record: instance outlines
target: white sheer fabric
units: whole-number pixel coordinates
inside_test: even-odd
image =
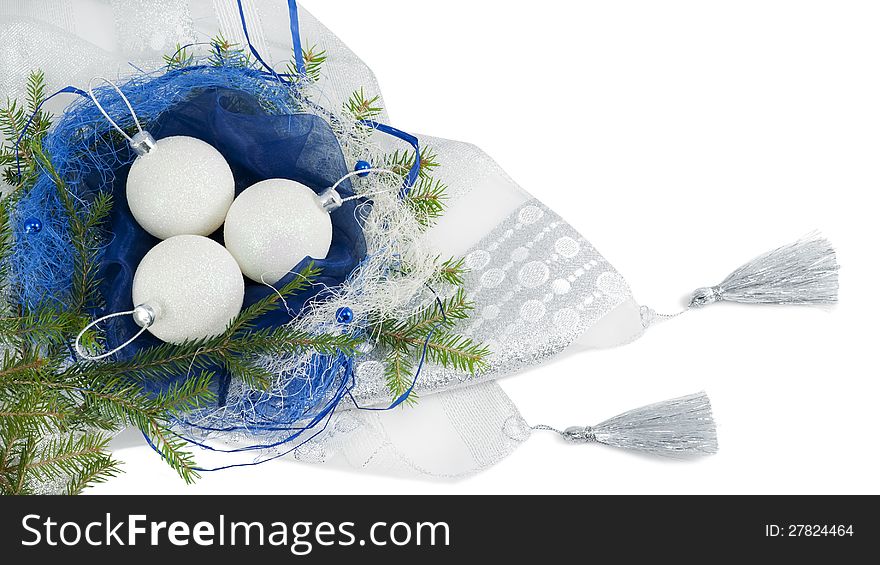
[[[441,179],[450,186],[448,212],[427,237],[439,254],[465,256],[471,271],[467,282],[479,308],[462,332],[490,343],[494,352],[490,370],[478,378],[432,367],[423,372],[418,390],[422,399],[417,407],[384,411],[357,410],[350,406],[336,414],[325,432],[293,452],[296,459],[359,468],[372,472],[451,478],[482,470],[503,458],[529,436],[529,428],[494,379],[536,365],[561,352],[618,345],[635,339],[643,330],[641,317],[624,279],[574,229],[515,184],[486,154],[470,144],[418,135],[422,144],[432,146],[443,165]],[[0,97],[22,98],[29,71],[42,68],[52,91],[68,85],[84,87],[92,77],[122,78],[133,73],[161,68],[163,55],[174,51],[175,45],[207,41],[221,31],[228,40],[245,43],[236,0],[144,0],[136,3],[119,0],[53,0],[46,2],[0,0]],[[304,45],[316,45],[328,53],[316,102],[336,112],[356,89],[379,95],[379,86],[370,69],[335,36],[300,6],[301,35]],[[242,0],[252,42],[264,58],[281,71],[292,56],[287,2]],[[362,405],[380,406],[390,400],[382,387],[380,358],[368,358],[358,369],[357,397]],[[68,100],[54,100],[47,108],[59,113]],[[389,120],[385,111],[378,120]]]

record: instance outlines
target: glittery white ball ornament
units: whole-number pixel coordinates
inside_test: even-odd
[[[208,238],[195,235],[178,235],[159,243],[148,252],[140,263],[134,276],[132,293],[133,303],[150,312],[148,331],[165,342],[180,344],[186,341],[215,336],[223,332],[241,310],[244,294],[244,282],[235,260],[223,246]]]
[[[223,156],[211,145],[195,138],[184,136],[167,137],[156,141],[143,131],[132,139],[132,146],[139,155],[133,163],[127,180],[126,193],[129,207],[138,224],[156,238],[165,239],[181,234],[209,235],[221,226],[234,197],[234,179],[230,168]]]
[[[282,278],[307,256],[317,259],[325,259],[332,241],[332,225],[328,210],[335,209],[317,195],[308,187],[298,182],[285,179],[270,179],[256,183],[241,193],[232,204],[227,215],[224,230],[225,246],[235,258],[243,274],[257,282],[273,284]],[[329,191],[338,198],[335,191]]]

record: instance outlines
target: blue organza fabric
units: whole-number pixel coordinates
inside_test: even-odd
[[[210,88],[164,112],[148,128],[156,139],[180,135],[198,138],[214,146],[226,159],[234,174],[237,194],[256,182],[271,178],[285,178],[301,182],[317,193],[331,186],[348,172],[343,153],[329,125],[321,118],[312,114],[268,115],[253,96],[245,92],[221,88]],[[107,227],[113,238],[106,248],[100,265],[101,291],[106,301],[106,313],[131,310],[133,276],[141,259],[159,241],[141,228],[134,219],[126,203],[125,188],[129,164],[116,172],[112,189],[115,204]],[[314,262],[322,270],[315,286],[287,300],[287,309],[282,304],[259,319],[259,329],[287,323],[296,312],[325,285],[332,287],[341,284],[366,255],[366,244],[358,219],[357,201],[349,201],[332,214],[333,237],[328,257]],[[119,317],[108,321],[107,347],[115,348],[139,330],[130,317]],[[271,288],[245,278],[245,307],[274,292]],[[146,332],[142,337],[118,353],[120,359],[128,358],[138,351],[162,343]],[[307,258],[274,286],[279,288],[293,278],[312,258]],[[221,403],[228,385],[228,375],[217,373]],[[346,180],[338,189],[342,196],[352,195],[351,184]],[[88,182],[99,189],[100,178],[96,176]],[[222,228],[211,237],[222,243]]]

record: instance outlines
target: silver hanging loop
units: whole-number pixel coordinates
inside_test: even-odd
[[[134,110],[130,102],[118,86],[104,77],[95,77],[89,81],[88,88],[88,93],[93,102],[101,113],[108,121],[128,142],[137,155],[144,155],[153,150],[156,146],[156,141],[148,132],[144,131]],[[110,116],[98,101],[93,91],[92,83],[97,80],[103,81],[108,84],[119,94],[129,111],[139,132],[132,136],[128,135]]]
[[[363,194],[356,194],[343,199],[336,189],[346,180],[355,176],[363,176],[364,173],[377,173],[399,175],[399,173],[388,169],[378,168],[365,168],[350,172],[343,176],[331,187],[318,194],[319,203],[326,212],[330,213],[338,209],[346,202],[385,193],[398,191],[400,189],[385,189]]]
[[[107,315],[90,322],[76,337],[74,346],[78,355],[84,359],[90,361],[97,361],[108,357],[114,354],[128,346],[144,333],[156,321],[156,314],[154,309],[150,306],[146,304],[141,304],[130,311],[120,312]],[[117,317],[123,316],[131,314],[135,322],[141,329],[131,338],[122,344],[112,350],[96,356],[89,355],[82,347],[81,342],[82,338],[89,329],[106,320]]]

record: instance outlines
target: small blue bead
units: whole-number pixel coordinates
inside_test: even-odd
[[[359,177],[365,177],[369,175],[369,169],[372,168],[369,162],[363,160],[359,160],[355,165],[355,171],[365,171],[358,174]]]
[[[348,324],[352,322],[354,318],[353,311],[348,307],[342,307],[337,310],[336,315],[336,319],[338,323],[343,324]]]
[[[42,223],[39,219],[35,218],[29,218],[24,222],[23,226],[25,234],[34,234],[39,233],[42,229]]]

